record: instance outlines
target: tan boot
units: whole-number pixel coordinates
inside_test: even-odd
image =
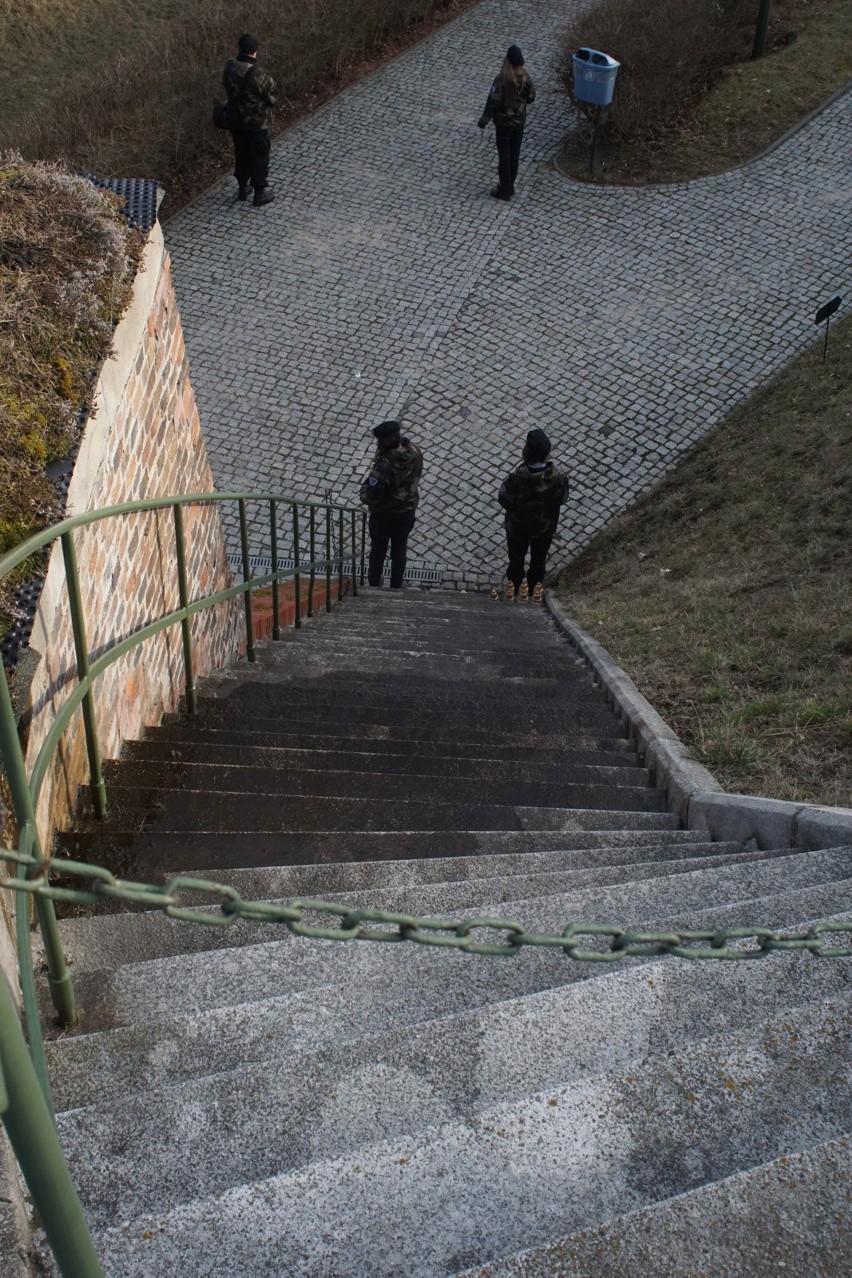
[[[529,599],[529,588],[527,580],[525,578],[520,585],[519,594],[519,602],[526,603]]]
[[[508,603],[514,603],[516,596],[514,583],[511,580],[507,579],[505,583],[504,592],[504,601]]]
[[[492,601],[499,601],[499,592],[496,587],[492,587],[490,591],[489,598]]]
[[[532,598],[533,603],[537,604],[541,604],[543,599],[543,584],[539,582],[535,584],[533,589]]]

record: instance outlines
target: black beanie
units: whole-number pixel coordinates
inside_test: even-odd
[[[509,62],[515,69],[524,65],[524,58],[521,50],[518,46],[513,44],[509,47],[506,55]]]
[[[377,441],[381,444],[387,444],[392,440],[399,437],[401,433],[401,426],[398,420],[387,420],[374,427],[372,432]]]
[[[528,460],[534,462],[544,461],[551,452],[551,442],[542,429],[534,429],[528,433],[526,441],[526,449]]]
[[[256,53],[259,47],[259,41],[253,36],[249,34],[244,34],[239,37],[238,44],[238,51],[242,54],[252,55]]]

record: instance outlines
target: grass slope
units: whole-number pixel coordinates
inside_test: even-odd
[[[852,316],[832,331],[826,366],[822,365],[822,343],[734,412],[659,485],[599,536],[560,578],[557,592],[572,615],[611,652],[668,722],[727,789],[783,799],[852,806],[852,400],[848,375],[852,364]]]

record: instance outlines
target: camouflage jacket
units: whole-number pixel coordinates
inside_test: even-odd
[[[419,483],[423,463],[421,449],[407,439],[402,438],[400,447],[377,453],[374,459],[371,471],[361,485],[360,500],[374,513],[392,514],[414,512],[419,502]]]
[[[520,129],[524,127],[527,106],[535,101],[536,91],[531,78],[524,67],[518,67],[514,73],[518,91],[515,103],[511,105],[504,104],[504,93],[502,76],[498,74],[492,85],[479,123],[482,128],[492,118],[496,126],[507,128]]]
[[[230,58],[225,65],[223,73],[223,83],[229,102],[239,100],[244,129],[248,131],[268,130],[271,126],[271,109],[277,101],[278,89],[272,77],[254,62]],[[253,67],[256,68],[244,92],[244,78]]]
[[[504,480],[499,490],[498,501],[506,511],[505,523],[507,532],[538,536],[554,532],[558,524],[560,509],[568,496],[568,480],[564,473],[549,460],[543,463],[521,463]]]

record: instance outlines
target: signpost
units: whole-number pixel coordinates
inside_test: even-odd
[[[836,313],[841,304],[841,297],[838,295],[819,309],[816,313],[814,322],[818,325],[824,321],[826,326],[823,359],[822,363],[826,363],[827,343],[831,316]]]

